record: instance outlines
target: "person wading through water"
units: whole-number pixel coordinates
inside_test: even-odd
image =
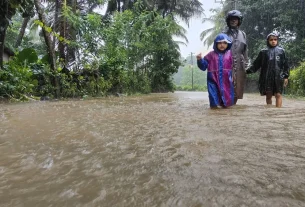
[[[267,105],[272,105],[272,96],[275,96],[276,102],[276,107],[282,107],[282,96],[283,88],[287,86],[290,72],[290,68],[288,62],[284,49],[278,45],[278,41],[279,35],[276,33],[270,33],[267,37],[267,48],[261,50],[259,54],[253,63],[253,65],[246,71],[248,75],[249,74],[257,72],[260,68],[259,89],[261,95],[266,96],[266,101]]]
[[[205,56],[203,58],[201,53],[196,56],[197,60],[197,64],[199,68],[203,71],[207,70],[207,83],[209,96],[210,106],[211,109],[215,109],[219,106],[226,108],[234,104],[234,90],[232,74],[232,54],[230,50],[232,43],[231,39],[225,34],[222,33],[217,35],[214,41],[213,51],[210,52]]]
[[[242,99],[243,98],[244,88],[246,77],[246,69],[248,66],[248,51],[247,47],[246,34],[242,31],[239,28],[242,23],[243,19],[242,13],[240,11],[236,10],[231,10],[233,11],[229,11],[226,17],[226,22],[228,27],[229,28],[222,33],[224,33],[228,35],[231,39],[233,43],[231,48],[233,59],[233,70],[234,92],[234,104],[236,104],[238,99]]]

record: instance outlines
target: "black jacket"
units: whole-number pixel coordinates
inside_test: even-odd
[[[283,85],[284,79],[288,79],[289,75],[289,68],[287,60],[284,49],[278,46],[273,47],[269,47],[265,49],[261,50],[258,56],[251,67],[247,70],[247,74],[257,72],[260,68],[259,88],[261,95],[266,95],[266,91],[269,91],[273,93],[273,95],[276,93],[282,93],[283,89]]]

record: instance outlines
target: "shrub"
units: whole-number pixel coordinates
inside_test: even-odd
[[[287,93],[293,95],[301,96],[305,96],[305,62],[302,62],[300,66],[290,71],[289,84],[287,89]]]
[[[19,60],[15,57],[13,60],[8,62],[9,63],[4,64],[3,70],[0,70],[0,96],[10,99],[15,100],[27,100],[29,95],[33,95],[32,94],[34,88],[37,84],[37,80],[34,80],[32,71],[28,64],[19,62]]]

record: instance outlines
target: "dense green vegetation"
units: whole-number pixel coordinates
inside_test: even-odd
[[[180,42],[175,41],[174,37],[184,38],[186,44],[185,31],[178,23],[177,17],[187,23],[192,17],[201,15],[204,7],[199,0],[158,0],[154,1],[126,0],[54,0],[50,1],[28,0],[3,0],[0,4],[0,97],[16,100],[26,100],[30,98],[48,97],[55,98],[94,96],[122,93],[130,94],[135,93],[166,92],[180,90],[206,90],[206,74],[197,69],[195,59],[191,70],[190,56],[185,62],[180,55],[179,46]],[[292,1],[288,0],[244,0],[237,3],[237,8],[244,14],[244,20],[241,29],[246,32],[249,45],[249,55],[252,61],[266,43],[265,39],[267,34],[273,31],[280,32],[281,44],[285,49],[292,69],[288,92],[292,94],[305,95],[305,77],[303,73],[305,52],[305,0]],[[202,20],[214,22],[214,27],[204,31],[199,35],[206,45],[211,45],[215,35],[225,29],[224,15],[234,7],[233,1],[224,1],[223,7],[213,10],[214,15]],[[8,61],[3,61],[3,53],[14,52],[14,56]],[[99,9],[106,6],[106,13],[102,15]],[[258,75],[254,75],[249,78],[255,81]]]
[[[55,0],[51,1],[27,0],[4,0],[1,4],[0,36],[2,40],[0,47],[1,64],[0,77],[0,97],[16,100],[24,100],[31,98],[48,96],[52,98],[94,96],[99,96],[108,94],[164,92],[173,91],[174,87],[172,76],[182,64],[180,58],[179,43],[172,39],[176,36],[184,38],[185,30],[177,22],[177,17],[187,22],[192,16],[201,14],[203,10],[200,2],[196,0],[170,1],[160,0],[153,3],[145,1],[112,0],[108,1],[96,0]],[[12,50],[16,55],[7,62],[3,62],[3,53],[7,48]],[[103,6],[107,6],[106,13],[103,15],[96,11]]]

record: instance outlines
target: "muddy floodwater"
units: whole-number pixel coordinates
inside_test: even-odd
[[[27,207],[39,206],[80,207],[86,206],[119,207],[241,207],[256,206],[284,207],[305,206],[305,101],[283,98],[283,108],[266,107],[264,98],[257,94],[248,94],[235,106],[228,109],[210,110],[207,92],[177,92],[175,93],[146,95],[137,97],[118,97],[89,100],[27,103],[15,104],[0,104],[0,206]]]

